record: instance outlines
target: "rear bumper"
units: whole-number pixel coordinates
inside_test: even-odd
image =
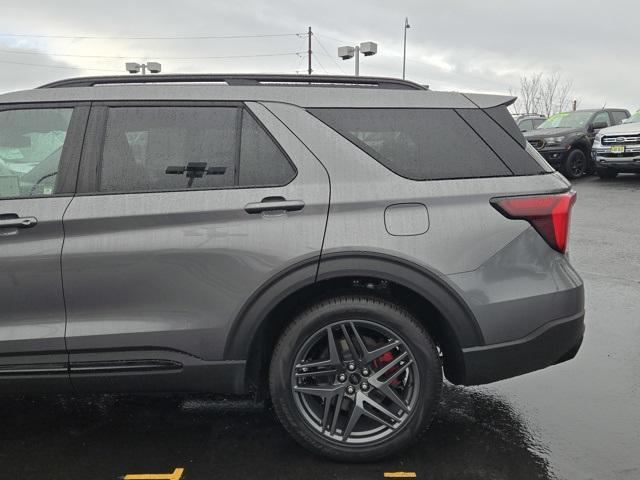
[[[581,345],[585,329],[584,320],[584,311],[577,315],[549,322],[525,337],[517,340],[503,343],[462,349],[465,368],[464,385],[479,385],[517,376],[569,360],[575,357]]]

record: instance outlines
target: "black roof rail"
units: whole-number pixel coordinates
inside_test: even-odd
[[[74,78],[57,81],[44,85],[38,88],[89,87],[100,85],[161,83],[225,83],[230,86],[247,85],[285,85],[289,84],[317,86],[370,87],[386,89],[403,89],[428,90],[428,86],[424,86],[413,82],[393,78],[316,75],[256,74],[151,74],[145,75],[99,76]]]

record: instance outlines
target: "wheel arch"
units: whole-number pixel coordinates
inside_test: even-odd
[[[277,275],[254,294],[247,302],[233,324],[226,344],[224,356],[226,360],[247,360],[247,389],[261,391],[263,387],[260,382],[276,340],[296,313],[312,302],[335,293],[353,293],[358,287],[353,283],[362,281],[362,293],[386,296],[390,300],[399,303],[417,318],[434,338],[443,352],[446,377],[454,383],[463,383],[465,375],[462,349],[485,344],[483,336],[473,314],[459,294],[441,274],[391,255],[359,251],[355,252],[335,252],[323,255],[319,263],[310,259]],[[365,285],[369,281],[382,282],[389,288],[385,289]]]

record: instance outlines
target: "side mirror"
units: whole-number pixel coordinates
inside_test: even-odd
[[[609,126],[607,122],[596,122],[592,124],[590,130],[592,131],[596,131],[601,129],[606,128]]]

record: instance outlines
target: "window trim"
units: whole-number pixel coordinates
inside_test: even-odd
[[[26,103],[0,104],[0,112],[23,110],[71,109],[72,113],[65,138],[60,158],[54,192],[50,195],[37,195],[0,198],[0,202],[4,200],[17,200],[38,199],[58,197],[72,197],[76,192],[78,169],[80,164],[90,108],[90,102],[40,102],[36,103]]]
[[[298,177],[298,169],[287,153],[266,127],[251,111],[243,101],[211,101],[207,100],[189,101],[179,101],[169,100],[165,101],[149,100],[128,100],[126,101],[100,101],[92,102],[88,122],[85,146],[80,163],[77,192],[78,196],[148,194],[159,193],[186,192],[270,188],[282,188],[293,182]],[[201,108],[212,107],[233,107],[237,109],[236,126],[237,124],[236,140],[234,185],[215,187],[168,189],[111,191],[105,192],[99,191],[99,179],[102,163],[109,108],[123,108],[126,107],[197,107]],[[238,185],[241,155],[242,123],[242,117],[245,111],[251,115],[282,153],[293,169],[294,175],[285,185],[268,185],[248,186]]]

